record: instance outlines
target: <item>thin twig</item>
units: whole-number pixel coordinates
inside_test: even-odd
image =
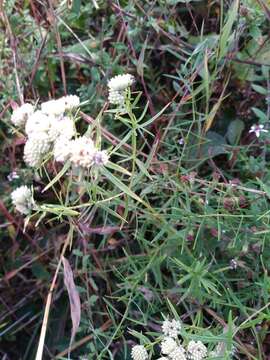
[[[60,58],[60,64],[61,74],[63,85],[64,94],[66,95],[67,93],[66,77],[65,72],[63,56],[62,49],[62,44],[60,35],[58,30],[58,26],[56,20],[56,15],[55,15],[51,0],[47,0],[49,1],[49,12],[51,20],[55,33],[56,41],[59,54]]]
[[[35,76],[37,71],[41,55],[42,52],[46,43],[47,38],[47,34],[45,34],[44,39],[43,37],[42,42],[40,48],[39,48],[37,53],[35,62],[33,66],[33,70],[32,70],[29,82],[29,88],[31,87]]]
[[[69,243],[70,238],[67,235],[61,254],[55,273],[51,284],[47,298],[44,314],[39,341],[38,348],[35,360],[42,360],[43,351],[45,340],[46,333],[49,314],[50,308],[51,305],[53,292],[61,265],[65,254],[66,249]]]

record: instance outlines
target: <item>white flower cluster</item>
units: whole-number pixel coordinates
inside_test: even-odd
[[[173,338],[169,337],[166,337],[162,340],[161,345],[161,354],[167,356],[163,357],[167,360],[187,360],[186,353],[185,349],[184,348],[180,343],[178,339],[177,340]]]
[[[133,360],[146,360],[148,359],[148,355],[146,349],[141,345],[135,345],[132,349],[132,351],[131,356]]]
[[[177,338],[181,330],[181,322],[174,319],[171,320],[167,319],[163,321],[162,327],[162,331],[164,335],[169,337],[176,338]]]
[[[73,120],[69,113],[73,109],[79,106],[80,102],[79,96],[69,95],[56,100],[50,100],[41,104],[40,110],[34,111],[34,107],[29,104],[25,104],[13,112],[11,120],[16,126],[24,126],[27,139],[24,149],[24,159],[27,164],[32,167],[38,167],[51,150],[52,151],[56,162],[63,162],[70,160],[73,165],[79,167],[88,168],[93,165],[101,166],[107,163],[109,158],[107,152],[98,150],[91,139],[84,136],[72,139],[76,135],[76,131]]]
[[[19,127],[23,127],[28,119],[33,113],[34,112],[34,108],[31,104],[27,103],[26,103],[14,110],[11,117],[11,121],[15,126]]]
[[[124,74],[122,75],[118,75],[110,79],[108,83],[109,95],[108,99],[110,103],[113,104],[123,106],[125,101],[126,93],[127,89],[135,82],[135,79],[133,75],[128,74]]]
[[[161,353],[164,355],[168,355],[169,359],[170,359],[173,360],[186,360],[185,350],[182,345],[178,344],[180,343],[174,339],[170,337],[165,337],[161,343]],[[165,357],[165,359],[168,359],[168,358]]]
[[[66,141],[71,139],[75,134],[75,130],[72,118],[66,113],[69,111],[78,106],[79,106],[80,101],[78,97],[74,95],[69,95],[56,100],[51,100],[41,104],[41,110],[34,111],[34,107],[29,104],[24,104],[13,112],[11,120],[16,126],[25,126],[25,132],[27,136],[27,140],[24,149],[24,159],[27,164],[32,167],[38,167],[44,158],[54,146],[57,141]]]
[[[35,204],[33,198],[31,189],[24,185],[17,188],[11,193],[11,197],[13,205],[15,206],[16,210],[23,214],[28,215],[34,207]]]
[[[78,107],[80,103],[79,97],[74,95],[70,95],[62,97],[60,99],[56,99],[50,100],[41,104],[41,108],[42,112],[48,115],[60,115],[67,111],[71,110]]]
[[[181,322],[174,319],[172,320],[167,319],[163,321],[162,327],[163,337],[160,345],[161,351],[161,357],[158,358],[158,360],[204,360],[207,356],[207,349],[205,345],[200,341],[190,341],[185,348],[179,339],[181,328]],[[137,345],[132,348],[132,360],[144,360],[148,359],[148,355],[146,349],[141,345]]]
[[[106,165],[109,159],[107,152],[103,150],[101,151],[96,148],[92,139],[86,136],[82,136],[72,140],[65,140],[61,139],[55,143],[54,150],[54,157],[56,161],[63,162],[70,160],[72,164],[76,167],[89,168],[93,165],[99,166]]]
[[[188,359],[193,360],[200,360],[204,359],[207,355],[207,349],[204,344],[200,341],[196,341],[198,342],[191,340],[193,341],[190,341],[187,347],[188,357]]]
[[[214,350],[210,352],[210,358],[220,358],[233,359],[236,354],[237,350],[234,346],[231,346],[231,348],[232,349],[228,350],[225,342],[221,341],[222,342],[219,342]]]

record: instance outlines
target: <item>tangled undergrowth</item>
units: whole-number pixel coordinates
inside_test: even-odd
[[[270,184],[269,159],[270,84],[269,77],[270,62],[269,25],[270,4],[268,0],[193,0],[117,1],[87,0],[9,0],[0,2],[1,49],[0,78],[1,193],[0,208],[1,227],[0,278],[0,354],[4,360],[59,359],[172,360],[233,359],[266,360],[270,357],[269,308],[270,215],[269,210]]]

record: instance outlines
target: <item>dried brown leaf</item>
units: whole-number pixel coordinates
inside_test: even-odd
[[[74,339],[80,323],[81,315],[81,304],[79,295],[74,282],[73,273],[70,265],[67,259],[63,257],[64,273],[64,282],[67,289],[69,298],[70,306],[70,310],[72,322],[72,330],[71,334],[70,345],[69,347],[70,349]]]

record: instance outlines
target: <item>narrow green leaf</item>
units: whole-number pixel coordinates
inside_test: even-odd
[[[143,77],[144,73],[144,66],[145,68],[144,61],[145,51],[147,46],[148,38],[146,38],[141,51],[139,57],[137,64],[137,72],[139,76]]]
[[[252,107],[252,110],[256,116],[257,116],[259,120],[263,122],[267,122],[267,117],[265,113],[261,110],[255,107]]]
[[[104,167],[101,170],[101,171],[105,177],[106,176],[108,180],[109,180],[117,187],[126,194],[133,198],[135,200],[141,203],[145,204],[145,202],[138,196],[127,186],[116,177]]]
[[[230,10],[229,9],[229,14],[228,19],[222,30],[220,40],[220,46],[219,59],[223,58],[226,54],[228,49],[228,41],[231,34],[232,28],[235,21],[236,20],[239,6],[239,0],[235,0]]]
[[[147,172],[147,168],[146,168],[144,163],[138,159],[136,157],[136,163],[143,174],[151,180],[152,180],[152,178],[148,171]]]
[[[115,163],[109,161],[106,165],[106,167],[119,172],[125,175],[130,176],[131,176],[131,173],[126,169],[120,166]]]
[[[171,105],[171,102],[170,102],[166,105],[165,105],[163,109],[158,113],[150,119],[141,125],[140,128],[143,128],[149,125],[155,121],[158,117],[162,115],[165,110]]]
[[[61,170],[52,180],[42,191],[42,193],[46,191],[56,183],[66,172],[69,168],[70,167],[70,163],[68,160],[68,163],[67,161]]]

